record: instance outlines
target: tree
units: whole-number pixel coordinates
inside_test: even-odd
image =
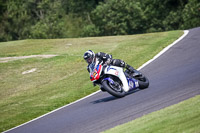
[[[145,17],[141,9],[140,4],[140,3],[135,1],[129,0],[110,0],[103,3],[101,3],[92,13],[92,21],[99,30],[101,35],[112,35],[129,34],[140,33],[144,31],[143,22],[144,24],[145,18]]]
[[[200,26],[200,4],[199,0],[189,0],[188,4],[185,7],[182,13],[183,21],[184,21],[182,25],[181,24],[181,28],[186,29],[187,29]]]
[[[65,13],[62,7],[61,1],[59,0],[8,0],[6,3],[6,10],[4,13],[4,22],[1,23],[4,30],[0,30],[2,37],[0,37],[0,39],[4,41],[15,40],[31,38],[57,38],[66,37],[64,26],[64,21]]]
[[[149,32],[153,32],[170,30],[185,29],[200,26],[200,4],[199,0],[144,0],[146,1],[140,0],[0,0],[0,41],[5,41],[32,38],[59,38],[70,37],[93,36],[120,35],[133,34]]]
[[[66,29],[64,28],[65,22],[65,15],[64,11],[62,7],[61,1],[57,0],[41,0],[40,2],[36,3],[37,0],[31,0],[36,2],[32,3],[35,4],[34,9],[32,9],[32,11],[38,20],[35,24],[31,26],[30,37],[33,38],[61,38],[66,37],[66,33],[65,35]]]
[[[149,22],[146,24],[147,28],[147,32],[162,31],[179,29],[179,28],[183,21],[181,15],[182,17],[182,11],[187,3],[188,0],[161,0],[163,1],[157,0],[146,0],[143,2],[141,2],[144,13],[147,18],[147,22]]]
[[[26,1],[18,0],[8,0],[10,1],[6,1],[6,10],[3,15],[3,23],[2,21],[3,32],[4,36],[0,38],[2,38],[2,40],[13,40],[26,38],[28,36],[29,32],[27,27],[29,27],[34,21],[33,19],[31,22],[31,17],[28,10],[26,10]]]
[[[0,41],[5,41],[6,39],[4,37],[5,33],[4,30],[4,26],[3,26],[5,22],[5,20],[3,19],[5,19],[6,5],[6,1],[4,0],[0,0]]]

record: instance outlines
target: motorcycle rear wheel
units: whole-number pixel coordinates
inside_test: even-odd
[[[142,74],[141,76],[137,77],[134,78],[137,79],[139,84],[139,88],[141,89],[145,89],[148,88],[149,84],[149,81],[147,77],[146,77]]]
[[[134,79],[138,80],[139,88],[141,89],[145,89],[149,87],[149,81],[147,77],[139,71],[137,70],[134,71],[138,74],[136,75],[135,76],[132,72],[131,74],[127,69],[125,72],[125,74],[126,74],[133,78],[136,78]]]

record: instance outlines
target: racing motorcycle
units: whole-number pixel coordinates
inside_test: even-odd
[[[142,73],[138,71],[134,73],[132,73],[127,70],[124,71],[122,67],[115,66],[106,64],[102,65],[102,62],[97,61],[95,62],[94,62],[89,65],[90,79],[93,83],[95,85],[99,85],[101,90],[104,91],[106,91],[112,95],[119,98],[123,97],[131,91],[133,91],[139,88],[139,89],[143,89],[148,88],[149,85],[149,81]]]

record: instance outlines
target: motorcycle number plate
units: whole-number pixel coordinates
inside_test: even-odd
[[[95,77],[97,73],[95,71],[93,74],[94,78]]]

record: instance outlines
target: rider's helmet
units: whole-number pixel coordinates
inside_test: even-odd
[[[85,52],[83,56],[83,57],[88,64],[92,64],[90,63],[94,62],[95,57],[95,53],[91,50],[89,50]]]

